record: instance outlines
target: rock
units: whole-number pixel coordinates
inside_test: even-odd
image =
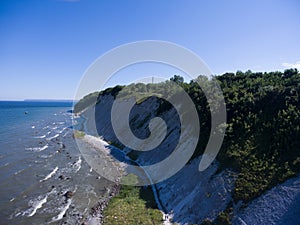
[[[65,149],[66,147],[64,143],[60,142],[56,143],[59,144],[59,148],[61,149]]]
[[[61,175],[60,174],[59,179],[64,180],[67,178],[63,175]]]
[[[68,191],[63,195],[68,199],[70,199],[74,194],[72,191]]]

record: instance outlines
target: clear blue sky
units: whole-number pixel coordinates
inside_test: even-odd
[[[158,0],[144,1],[138,0],[134,1],[66,0],[30,0],[24,1],[0,0],[0,99],[21,99],[34,98],[69,99],[73,98],[78,84],[83,73],[92,62],[107,51],[122,44],[142,40],[161,40],[173,42],[186,47],[198,54],[216,75],[227,71],[246,70],[260,71],[283,70],[287,67],[300,66],[300,2],[296,0],[226,0],[220,1],[212,0],[202,1],[198,0],[176,1]],[[129,75],[123,75],[111,83],[127,83],[135,79]],[[172,76],[172,70],[163,70],[165,76]]]

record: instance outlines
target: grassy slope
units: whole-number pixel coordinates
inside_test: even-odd
[[[156,224],[154,225],[162,224],[162,213],[158,210],[153,202],[153,199],[151,190],[147,189],[123,185],[121,188],[119,195],[113,198],[104,212],[104,224],[113,225],[125,224],[138,225],[143,225]]]

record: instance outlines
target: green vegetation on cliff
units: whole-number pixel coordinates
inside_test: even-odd
[[[238,175],[233,196],[235,202],[242,201],[246,204],[250,201],[275,185],[284,181],[300,172],[300,73],[295,69],[289,69],[283,72],[254,72],[248,71],[244,72],[228,73],[214,77],[220,85],[225,99],[227,114],[227,127],[224,141],[217,158],[221,166],[220,171],[224,168],[232,168]],[[181,86],[189,95],[195,104],[199,114],[201,135],[193,158],[202,154],[207,144],[211,128],[210,110],[205,96],[197,82],[193,81],[186,83],[181,77],[177,75],[170,79]],[[156,97],[167,92],[173,93],[174,89],[169,89],[170,81],[157,84],[134,84],[126,86],[125,93],[155,93]],[[158,115],[170,109],[170,104],[161,101],[157,114]],[[123,87],[119,86],[105,91],[100,94],[111,94],[115,96]],[[229,221],[230,208],[218,217],[218,221]],[[210,80],[204,76],[199,76],[199,82],[204,85],[209,84]]]
[[[140,225],[147,225],[151,224],[158,225],[162,224],[163,217],[161,212],[157,209],[152,194],[152,190],[148,188],[142,188],[130,186],[122,185],[119,195],[115,197],[110,201],[108,206],[104,212],[104,224],[115,225],[123,224]]]

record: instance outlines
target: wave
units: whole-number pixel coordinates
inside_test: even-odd
[[[49,128],[49,124],[48,126],[42,128],[45,129]]]
[[[60,135],[58,134],[55,135],[46,139],[47,140],[49,141],[53,139],[58,137]]]
[[[69,133],[69,129],[63,136],[64,137]]]
[[[57,132],[60,134],[65,130],[68,128],[67,127],[63,128],[61,131]]]
[[[75,168],[75,173],[76,173],[80,170],[82,161],[81,157],[80,155],[78,161],[73,164],[73,168]]]
[[[46,145],[45,145],[42,147],[38,147],[28,148],[24,148],[27,150],[38,152],[42,151],[48,148],[49,147],[47,143]]]
[[[61,220],[65,214],[67,210],[68,210],[70,206],[72,201],[70,200],[72,199],[68,199],[67,204],[65,205],[57,216],[53,217],[51,222],[55,222]]]
[[[41,136],[37,136],[33,138],[40,138],[38,139],[42,138],[45,138],[46,136],[47,135],[43,135]]]
[[[39,181],[41,182],[45,181],[49,179],[57,172],[58,168],[59,167],[56,167],[43,179]]]
[[[49,154],[49,155],[44,154],[39,156],[38,157],[42,159],[47,159],[53,157],[53,154]]]
[[[35,215],[38,209],[42,208],[43,205],[47,202],[48,196],[54,192],[55,190],[55,188],[49,192],[45,195],[38,196],[37,199],[28,201],[30,206],[32,207],[28,209],[23,212],[20,212],[15,215],[15,217],[18,217],[20,215],[24,216],[31,217]]]
[[[1,167],[5,167],[11,164],[9,163],[5,163],[4,165],[0,165],[0,169]]]
[[[59,127],[57,126],[56,126],[51,129],[54,130],[55,130]]]
[[[22,169],[18,171],[13,174],[16,175],[24,171],[26,169]]]
[[[37,210],[43,206],[43,203],[44,205],[47,201],[48,195],[46,195],[42,200],[38,201],[33,204],[32,212],[28,215],[28,217],[32,217],[37,211]]]

